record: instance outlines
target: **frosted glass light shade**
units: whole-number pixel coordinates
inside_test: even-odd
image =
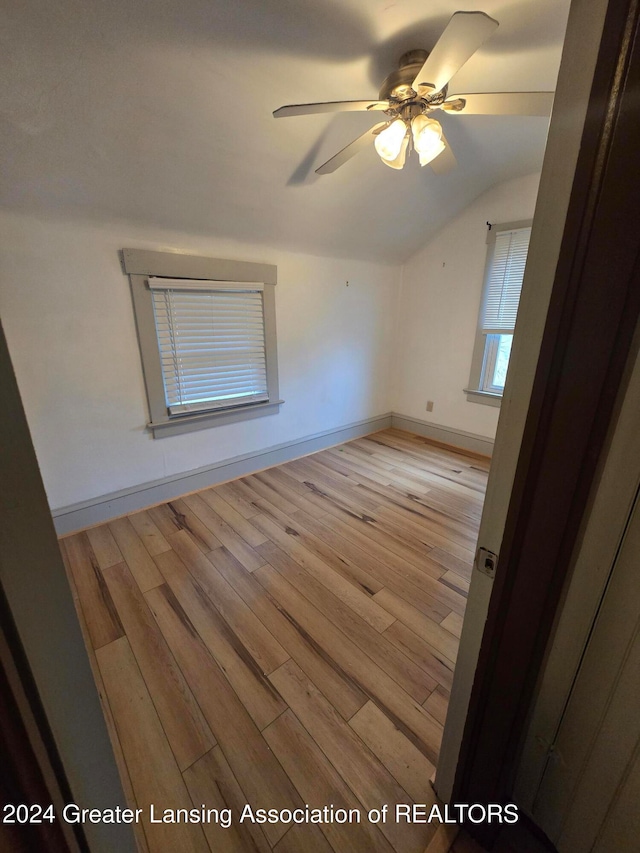
[[[407,133],[402,141],[400,151],[397,157],[393,160],[389,160],[383,157],[382,161],[388,166],[395,169],[400,170],[404,167],[409,140],[409,137]]]
[[[411,127],[414,147],[419,156],[421,166],[426,165],[445,149],[445,145],[442,139],[442,129],[439,123],[423,114],[415,117],[411,123]]]
[[[438,146],[433,148],[427,155],[419,154],[419,161],[421,166],[425,166],[437,157],[446,147],[444,142],[440,139]]]
[[[407,135],[407,127],[403,120],[397,118],[391,124],[375,137],[374,144],[376,151],[383,160],[389,164],[397,159],[402,150],[403,142]]]

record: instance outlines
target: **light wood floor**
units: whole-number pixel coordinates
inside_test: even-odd
[[[130,805],[143,809],[137,835],[140,848],[152,851],[229,851],[422,853],[435,828],[390,820],[375,826],[366,819],[367,811],[385,804],[434,802],[429,782],[437,759],[462,622],[489,460],[446,450],[412,434],[388,430],[64,538],[62,545]],[[237,823],[245,802],[256,808],[292,809],[304,805],[361,810],[363,823],[310,825]],[[150,823],[150,803],[159,817],[165,808],[233,808],[234,826]]]

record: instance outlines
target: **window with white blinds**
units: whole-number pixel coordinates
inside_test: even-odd
[[[484,298],[481,313],[481,329],[484,334],[508,334],[513,332],[519,303],[529,243],[531,229],[527,227],[497,233],[485,288]]]
[[[152,278],[148,280],[152,296],[167,408],[170,416],[236,407],[269,400],[263,295],[264,284],[197,280]]]
[[[499,406],[504,391],[528,251],[531,229],[530,222],[521,221],[492,226],[487,237],[488,248],[482,296],[468,388],[464,389],[467,394],[467,401]]]

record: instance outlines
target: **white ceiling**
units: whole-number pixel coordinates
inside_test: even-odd
[[[371,147],[331,175],[317,177],[313,170],[378,119],[366,114],[321,115],[274,120],[270,113],[282,104],[376,97],[381,83],[407,48],[431,48],[454,11],[482,9],[500,22],[498,31],[455,77],[449,92],[554,89],[569,0],[430,0],[146,0],[6,0],[0,47],[3,174],[0,201],[5,208],[42,214],[54,212],[99,221],[122,219],[183,231],[216,235],[313,253],[396,261],[406,259],[447,220],[487,188],[503,180],[538,170],[541,165],[547,122],[539,117],[445,117],[443,124],[460,166],[450,175],[437,176],[412,158],[401,173],[384,167]]]

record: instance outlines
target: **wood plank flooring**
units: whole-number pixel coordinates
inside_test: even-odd
[[[137,836],[141,851],[317,851],[321,853],[423,853],[436,827],[397,821],[370,823],[366,813],[385,804],[434,802],[429,780],[437,760],[462,622],[489,460],[436,445],[418,436],[391,429],[66,537],[61,544],[130,806],[142,810]],[[304,824],[238,822],[245,803],[256,809],[336,808],[361,814],[361,822]],[[156,821],[165,809],[233,809],[233,824],[227,828],[216,822],[153,822],[149,805],[154,804]]]

